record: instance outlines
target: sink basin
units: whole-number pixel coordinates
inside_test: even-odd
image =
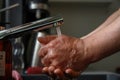
[[[46,75],[42,74],[40,75],[24,75],[22,76],[23,80],[50,80],[50,78]]]
[[[120,74],[113,73],[109,72],[86,72],[82,73],[78,78],[75,79],[78,80],[120,80]],[[42,74],[44,75],[23,75],[23,80],[50,80],[50,77],[46,75]]]
[[[113,73],[109,72],[87,72],[83,73],[80,77],[79,75],[78,80],[120,80],[120,74]]]

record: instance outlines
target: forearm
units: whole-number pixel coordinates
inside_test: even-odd
[[[117,10],[117,11],[113,13],[113,14],[106,19],[106,21],[93,31],[87,35],[81,38],[83,38],[89,37],[93,34],[94,34],[99,31],[103,29],[113,22],[116,18],[120,16],[120,9]]]
[[[87,55],[89,55],[90,58],[91,56],[91,62],[94,62],[100,60],[105,57],[110,55],[118,51],[119,49],[120,51],[120,16],[113,21],[113,22],[103,29],[98,32],[95,33],[97,34],[93,34],[89,37],[87,37],[83,39],[85,46],[85,50],[84,50]]]

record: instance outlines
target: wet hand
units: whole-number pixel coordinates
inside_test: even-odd
[[[42,37],[38,39],[43,46],[40,49],[39,55],[40,55],[42,63],[44,64],[45,68],[43,69],[44,71],[50,73],[48,74],[54,73],[58,75],[59,76],[63,76],[65,72],[66,74],[67,72],[67,74],[75,76],[79,74],[87,67],[89,63],[88,62],[87,56],[84,52],[84,44],[82,40],[82,39],[72,37],[68,37],[68,36],[63,35],[58,37],[56,36],[52,36]],[[52,70],[51,68],[52,66]]]

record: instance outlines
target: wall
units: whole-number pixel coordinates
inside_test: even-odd
[[[51,14],[52,15],[60,14],[61,15],[64,17],[64,25],[61,27],[62,33],[68,35],[77,37],[81,37],[87,34],[93,30],[101,24],[114,10],[110,10],[109,8],[111,4],[109,3],[81,3],[77,2],[73,3],[65,2],[66,3],[61,2],[57,3],[58,2],[52,2],[50,6]],[[115,71],[116,67],[120,66],[119,61],[120,61],[119,57],[120,59],[120,53],[113,55],[109,57],[94,64],[91,64],[86,71]]]
[[[0,9],[2,9],[2,0],[0,0]],[[1,12],[0,14],[0,23],[1,21]]]

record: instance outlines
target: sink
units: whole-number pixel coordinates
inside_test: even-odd
[[[50,79],[47,75],[41,74],[39,75],[22,75],[23,80],[50,80]]]
[[[120,80],[120,74],[113,73],[109,72],[87,72],[83,73],[80,77],[79,75],[78,80]]]
[[[120,80],[120,74],[113,73],[109,72],[86,72],[82,73],[78,78],[75,79],[78,80]],[[50,77],[46,75],[42,74],[40,75],[25,75],[21,76],[23,77],[23,80],[50,80]]]

